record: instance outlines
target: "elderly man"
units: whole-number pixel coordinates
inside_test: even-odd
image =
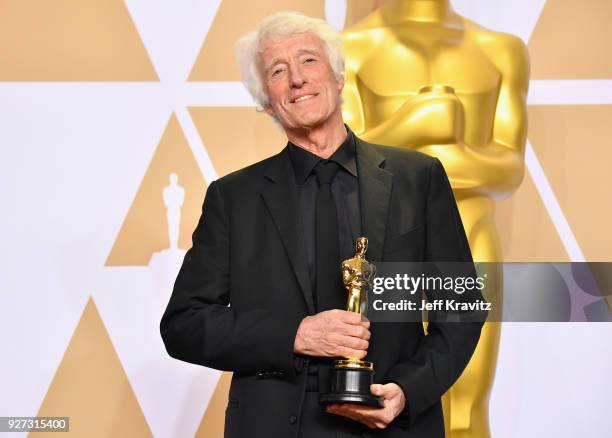
[[[357,138],[343,122],[341,110],[344,65],[341,36],[325,22],[295,13],[281,13],[265,19],[258,31],[243,38],[237,46],[244,81],[259,105],[283,128],[289,143],[279,154],[210,183],[200,219],[161,323],[161,333],[169,355],[178,359],[234,373],[226,413],[225,437],[444,437],[440,397],[461,374],[479,339],[481,324],[429,324],[427,337],[420,323],[371,323],[346,310],[346,295],[340,280],[340,261],[354,256],[353,242],[358,235],[369,238],[368,259],[374,261],[421,260],[471,261],[470,251],[447,177],[439,161],[417,152],[369,144]],[[319,395],[329,390],[330,363],[335,356],[364,358],[377,364],[372,393],[384,399],[384,409],[350,404],[320,406]]]

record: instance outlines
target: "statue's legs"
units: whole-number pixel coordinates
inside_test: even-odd
[[[360,309],[359,305],[360,291],[359,289],[352,288],[349,290],[349,294],[347,306],[347,311],[358,313]]]
[[[445,421],[446,436],[450,438],[490,438],[488,407],[490,394],[495,374],[501,329],[501,322],[486,322],[483,327],[480,339],[474,354],[463,373],[454,385],[447,392],[442,399]],[[470,242],[471,250],[475,261],[496,261],[502,259],[500,245],[491,214],[469,216],[477,212],[464,208],[476,206],[468,202],[463,203],[459,202],[459,207],[466,226],[466,233]],[[486,299],[495,301],[501,308],[502,296],[501,292],[502,274],[501,266],[491,266],[488,275],[486,284],[487,288],[484,292]],[[473,221],[474,216],[478,216],[478,220]],[[499,317],[495,317],[493,321],[499,321]]]
[[[494,378],[501,326],[500,322],[491,322],[484,325],[479,343],[475,352],[467,367],[459,379],[443,397],[446,435],[450,438],[490,438],[490,431],[488,415],[488,405],[490,392]]]

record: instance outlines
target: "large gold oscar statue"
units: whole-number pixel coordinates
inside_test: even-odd
[[[475,261],[501,261],[502,255],[493,216],[495,200],[511,194],[521,182],[524,171],[524,150],[527,126],[526,103],[529,75],[528,55],[524,42],[513,36],[488,30],[456,14],[447,0],[391,0],[344,33],[346,60],[346,83],[343,95],[345,120],[358,135],[370,142],[415,149],[440,158],[450,178]],[[489,438],[488,401],[494,376],[500,333],[500,323],[485,323],[479,345],[465,372],[443,398],[447,437]],[[499,288],[501,274],[497,271],[495,280],[489,279],[496,287],[487,291],[487,298],[502,303]]]

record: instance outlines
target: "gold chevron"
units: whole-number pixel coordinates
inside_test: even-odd
[[[192,107],[189,111],[210,157],[219,176],[222,176],[270,156],[280,151],[287,143],[286,136],[273,124],[272,120],[267,114],[257,113],[253,107]],[[241,129],[236,129],[237,125]]]
[[[89,297],[79,322],[45,396],[37,416],[68,416],[70,420],[68,436],[95,438],[118,437],[148,437],[152,435],[143,413],[92,298]],[[46,437],[48,433],[29,433],[30,437]]]
[[[232,373],[224,372],[219,379],[201,422],[195,435],[196,438],[222,438],[224,429],[225,411],[228,401],[228,394],[232,376]]]
[[[612,39],[612,2],[608,0],[593,0],[578,2],[563,0],[547,0],[529,44],[532,64],[532,79],[612,79],[612,51],[610,43]]]
[[[187,141],[174,114],[170,118],[167,126],[124,221],[105,264],[109,266],[148,265],[153,253],[169,248],[169,240],[167,228],[166,211],[161,192],[169,183],[169,174],[178,173],[179,183],[185,190],[185,199],[182,209],[179,237],[179,248],[186,249],[191,248],[191,235],[201,214],[202,201],[206,189],[206,185]]]
[[[0,2],[0,81],[157,81],[158,78],[137,30],[123,1],[117,0],[92,3],[78,0],[15,0]]]
[[[550,105],[529,107],[530,140],[568,222],[587,260],[592,261],[612,261],[612,235],[609,231],[609,225],[612,220],[612,204],[606,200],[612,199],[612,186],[603,183],[605,177],[609,174],[612,155],[609,138],[610,120],[612,120],[612,105]]]

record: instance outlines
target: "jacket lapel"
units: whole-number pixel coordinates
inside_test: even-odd
[[[298,199],[297,188],[293,174],[288,149],[284,148],[271,162],[264,175],[269,181],[268,186],[262,190],[262,196],[278,230],[304,297],[309,313],[314,315],[315,309],[308,271],[302,223],[299,214],[300,209]]]
[[[262,196],[278,230],[306,303],[309,313],[315,314],[312,289],[309,279],[302,224],[299,214],[300,209],[295,181],[287,148],[284,148],[270,163],[264,176],[269,180],[268,186],[262,190]],[[356,145],[360,203],[363,235],[368,238],[368,260],[381,261],[382,257],[393,178],[391,173],[383,169],[384,157],[369,144],[356,137]]]
[[[378,261],[382,260],[383,250],[392,185],[393,175],[383,168],[385,158],[370,145],[355,136],[356,141],[357,163],[359,179],[360,205],[363,235],[368,238],[368,248],[366,256],[369,260]]]

